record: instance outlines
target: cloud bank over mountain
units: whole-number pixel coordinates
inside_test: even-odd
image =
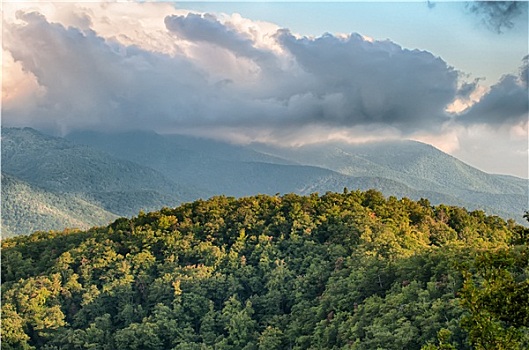
[[[63,133],[78,129],[153,129],[160,132],[209,133],[219,135],[237,135],[242,140],[285,142],[327,139],[333,136],[353,139],[360,135],[426,138],[476,126],[502,128],[512,134],[510,130],[527,124],[527,58],[523,61],[520,76],[507,75],[487,91],[479,88],[479,80],[467,81],[464,74],[430,52],[406,49],[391,41],[376,41],[358,34],[342,35],[325,34],[318,37],[306,37],[269,23],[252,21],[237,15],[217,15],[177,10],[167,4],[104,4],[46,5],[36,9],[11,9],[13,16],[4,22],[4,71],[3,124],[10,126],[27,125]],[[464,99],[466,108],[453,106]]]

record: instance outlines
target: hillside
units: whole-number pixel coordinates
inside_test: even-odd
[[[304,165],[298,160],[290,160],[256,151],[251,148],[205,139],[181,135],[159,135],[153,132],[139,132],[118,133],[77,132],[66,136],[70,141],[96,148],[117,157],[148,166],[159,171],[175,182],[199,187],[211,195],[245,196],[260,193],[264,194],[289,193],[309,194],[314,192],[341,191],[345,187],[364,190],[375,188],[380,190],[387,195],[404,196],[419,199],[424,194],[430,195],[434,199],[461,205],[469,204],[464,201],[437,193],[416,191],[403,183],[378,176],[377,168],[372,168],[370,172],[353,176],[328,169],[314,164]]]
[[[115,158],[103,152],[87,147],[77,145],[62,138],[49,136],[30,128],[2,128],[2,171],[28,183],[58,195],[69,194],[80,197],[108,211],[121,216],[132,216],[140,210],[152,210],[167,205],[175,205],[183,200],[189,200],[197,197],[192,189],[182,187],[170,181],[157,171],[141,165]]]
[[[121,218],[110,225],[81,232],[44,232],[2,240],[2,347],[8,349],[73,349],[78,348],[158,350],[167,349],[278,349],[384,349],[393,350],[478,349],[483,344],[494,344],[503,349],[524,349],[528,343],[529,302],[527,293],[529,264],[528,230],[499,218],[444,205],[432,206],[425,200],[415,202],[407,199],[385,198],[378,191],[317,195],[252,196],[238,199],[223,196],[137,216],[131,219]]]
[[[95,226],[106,225],[117,218],[117,215],[113,214],[98,207],[84,199],[73,195],[59,195],[28,184],[9,175],[2,173],[1,178],[2,189],[1,200],[2,225],[1,234],[2,238],[16,235],[25,234],[44,229],[49,230],[62,230],[66,227],[85,229]]]

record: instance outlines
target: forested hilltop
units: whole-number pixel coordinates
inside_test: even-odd
[[[400,349],[529,349],[529,268],[528,229],[495,216],[445,205],[433,206],[426,200],[387,198],[375,190],[347,192],[341,194],[268,196],[262,195],[237,199],[223,196],[181,205],[127,219],[119,219],[107,227],[98,227],[85,231],[41,232],[2,240],[2,349],[10,349]]]

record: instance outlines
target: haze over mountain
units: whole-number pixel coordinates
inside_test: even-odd
[[[295,162],[313,165],[318,165],[347,175],[358,176],[379,173],[382,177],[393,178],[415,188],[448,190],[455,194],[470,191],[519,194],[523,192],[527,184],[526,180],[514,177],[491,175],[470,166],[430,145],[414,141],[384,141],[355,144],[339,143],[320,144],[289,148],[272,147],[264,145],[258,145],[253,147],[269,154],[274,154]]]

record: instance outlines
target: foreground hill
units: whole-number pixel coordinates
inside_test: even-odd
[[[1,178],[2,192],[1,197],[2,227],[2,238],[15,235],[26,234],[44,228],[55,230],[62,230],[66,227],[72,227],[86,229],[93,226],[105,225],[116,219],[117,215],[110,213],[82,198],[71,195],[58,195],[29,184],[9,175],[2,173]]]
[[[528,346],[529,296],[529,251],[527,245],[528,230],[500,218],[445,205],[431,206],[425,199],[417,202],[406,199],[384,198],[378,191],[305,196],[258,196],[243,198],[217,197],[126,219],[119,219],[107,227],[80,231],[40,233],[2,240],[2,347],[6,349],[248,349],[487,349],[491,343],[498,349],[524,349]]]

